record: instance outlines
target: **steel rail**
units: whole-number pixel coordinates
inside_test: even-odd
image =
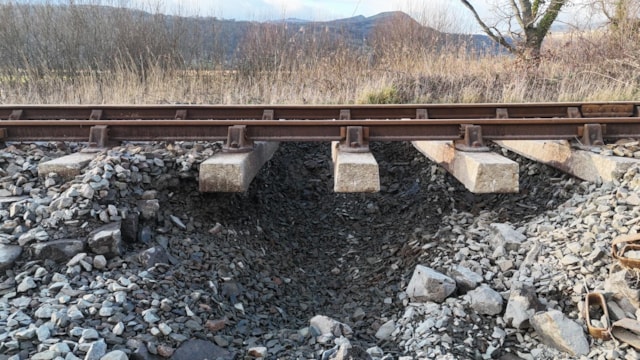
[[[376,141],[436,140],[458,140],[464,135],[460,127],[464,125],[476,125],[482,127],[483,138],[491,140],[522,139],[568,139],[582,135],[584,124],[606,124],[605,138],[619,138],[640,137],[640,118],[625,118],[568,118],[546,119],[485,119],[409,120],[392,119],[386,120],[214,120],[99,120],[95,121],[83,120],[36,120],[0,121],[0,127],[8,129],[4,141],[63,140],[74,141],[87,139],[92,126],[103,125],[108,127],[110,139],[116,141],[181,140],[223,140],[227,138],[229,126],[246,126],[247,136],[255,140],[300,141],[327,141],[340,140],[342,128],[352,126],[369,127],[369,140]]]
[[[566,117],[569,108],[578,108],[583,117],[624,116],[632,116],[636,114],[640,102],[603,102],[581,103],[568,103],[484,104],[431,104],[389,105],[19,105],[0,105],[0,119],[9,119],[16,110],[21,112],[21,119],[41,120],[58,119],[89,119],[93,111],[99,111],[101,118],[105,120],[118,119],[122,120],[135,119],[174,119],[179,112],[183,111],[182,119],[227,119],[231,120],[248,119],[262,119],[266,111],[273,111],[273,119],[306,119],[310,120],[339,119],[342,111],[349,110],[351,119],[390,119],[415,118],[418,111],[425,111],[430,119],[496,118],[497,109],[505,109],[510,118],[543,118]]]
[[[226,140],[228,148],[250,149],[252,141],[341,141],[348,146],[365,150],[369,141],[445,140],[464,141],[467,146],[481,146],[484,140],[537,139],[567,139],[580,138],[588,144],[600,144],[603,139],[640,138],[640,102],[603,102],[595,103],[477,104],[349,105],[308,106],[296,105],[231,105],[164,105],[160,106],[144,105],[0,105],[0,141],[88,141],[104,146],[106,141],[213,141]]]

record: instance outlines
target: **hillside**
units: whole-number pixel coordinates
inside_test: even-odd
[[[206,32],[207,44],[218,44],[223,46],[223,51],[227,59],[231,59],[235,55],[242,55],[242,42],[251,37],[250,33],[259,34],[266,34],[277,32],[280,40],[292,43],[316,42],[321,41],[344,45],[365,51],[370,51],[384,41],[411,42],[427,43],[441,46],[448,44],[460,45],[477,50],[482,49],[489,52],[494,53],[497,49],[488,37],[481,35],[469,35],[444,33],[422,25],[406,13],[398,11],[381,13],[370,17],[358,16],[347,18],[321,22],[296,19],[285,19],[280,21],[260,22],[254,22],[227,20],[212,18],[204,18],[196,19],[188,18],[179,20],[189,22]],[[216,30],[207,32],[207,28]],[[212,46],[206,50],[213,51]]]
[[[117,56],[124,56],[126,60],[133,59],[137,62],[165,63],[169,60],[191,66],[208,66],[232,68],[264,58],[301,53],[327,53],[337,49],[353,51],[358,56],[378,55],[390,48],[394,51],[419,46],[426,46],[436,49],[449,45],[494,53],[496,48],[486,37],[443,33],[422,25],[404,12],[388,12],[369,17],[359,16],[322,22],[291,19],[264,22],[228,20],[211,17],[186,17],[157,14],[125,8],[91,5],[10,5],[0,5],[0,61],[6,66],[21,68],[33,66],[34,62],[28,59],[45,58],[45,64],[37,64],[46,68],[69,71],[90,68],[112,68],[118,64]]]

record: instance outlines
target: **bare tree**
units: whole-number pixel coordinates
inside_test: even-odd
[[[561,10],[568,2],[568,0],[507,0],[509,10],[505,13],[509,26],[514,19],[518,25],[516,30],[510,29],[508,35],[503,34],[497,26],[490,26],[481,18],[476,9],[468,0],[460,0],[472,13],[478,23],[483,30],[489,37],[512,53],[517,55],[525,59],[539,59],[542,44],[544,39],[550,31],[551,26],[556,20]]]
[[[640,30],[640,0],[598,0],[596,4],[607,19],[613,31],[624,33],[637,32]]]

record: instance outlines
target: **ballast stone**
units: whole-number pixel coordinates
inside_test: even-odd
[[[490,240],[490,242],[494,248],[502,247],[508,251],[517,251],[520,247],[527,239],[527,237],[521,233],[515,230],[511,225],[503,223],[492,223],[490,225],[493,235]]]
[[[353,330],[347,325],[329,317],[322,315],[317,315],[310,319],[310,326],[318,331],[320,335],[329,335],[337,337],[343,336],[348,337],[353,334]]]
[[[472,290],[468,294],[472,308],[481,314],[490,315],[496,315],[501,313],[503,306],[503,299],[500,294],[486,285],[482,285],[476,289]]]
[[[0,244],[0,271],[4,270],[12,266],[14,262],[18,259],[22,252],[22,247],[13,245]]]
[[[552,311],[538,313],[531,318],[531,324],[544,343],[555,348],[568,353],[573,356],[587,355],[589,352],[589,344],[582,328],[579,324],[568,318],[561,312],[557,310],[550,310]]]
[[[431,302],[441,303],[456,290],[456,282],[451,278],[431,268],[418,264],[407,287],[406,292],[410,299],[415,302]]]
[[[517,329],[523,329],[529,327],[530,323],[530,320],[536,312],[542,310],[543,308],[536,295],[534,288],[525,286],[516,286],[511,289],[505,313],[503,317],[506,323]]]
[[[121,231],[119,222],[115,222],[101,227],[90,233],[88,237],[88,246],[95,254],[102,255],[109,258],[120,256],[122,251],[122,242]]]
[[[396,324],[394,320],[389,320],[381,326],[380,327],[377,331],[375,335],[375,337],[381,340],[389,340],[396,329]]]
[[[60,240],[56,240],[45,242],[33,243],[30,247],[31,254],[33,258],[42,260],[49,259],[61,263],[69,260],[79,253],[83,252],[85,248],[85,242],[77,239],[64,239]]]
[[[106,354],[99,359],[102,360],[127,360],[129,359],[126,353],[120,350],[115,350]]]
[[[464,266],[460,265],[457,265],[449,271],[449,276],[455,280],[458,289],[463,292],[467,292],[474,289],[484,280],[481,275]]]

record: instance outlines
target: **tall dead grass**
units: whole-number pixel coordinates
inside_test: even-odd
[[[216,104],[285,103],[308,104],[349,103],[426,103],[521,102],[610,100],[637,100],[640,96],[640,47],[637,34],[629,34],[629,39],[622,41],[605,31],[590,34],[576,33],[553,38],[547,43],[542,61],[532,68],[511,57],[481,52],[458,37],[444,37],[434,32],[425,32],[404,22],[385,24],[360,46],[355,47],[338,34],[307,27],[291,32],[286,23],[274,23],[267,26],[251,23],[233,58],[221,55],[227,34],[217,34],[215,29],[188,26],[180,17],[167,17],[156,12],[133,12],[115,8],[105,14],[104,8],[71,2],[66,5],[19,5],[11,1],[3,1],[0,8],[0,103],[209,103]],[[52,22],[51,17],[65,20]]]

